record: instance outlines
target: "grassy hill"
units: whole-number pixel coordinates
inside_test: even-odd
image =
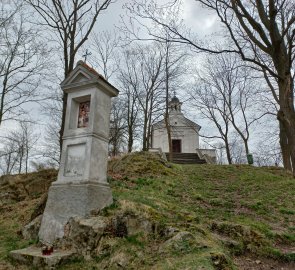
[[[106,235],[101,242],[103,246],[93,260],[78,259],[60,267],[60,269],[206,269],[295,269],[295,181],[290,174],[279,168],[259,168],[243,165],[222,166],[218,165],[172,165],[151,154],[136,153],[109,162],[109,178],[115,201],[113,205],[98,214],[108,217],[112,217],[121,213],[131,212],[136,216],[145,217],[153,223],[153,234],[147,234],[143,231],[131,236],[121,237]],[[9,251],[29,245],[29,241],[23,240],[19,232],[23,225],[28,223],[51,182],[55,180],[57,174],[53,169],[25,175],[19,175],[0,178],[0,269],[14,269],[14,264],[7,256]],[[115,264],[112,262],[120,260],[124,262]],[[23,266],[16,269],[30,269]]]

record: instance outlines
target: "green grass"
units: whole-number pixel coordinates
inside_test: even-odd
[[[129,269],[236,269],[232,261],[237,254],[252,253],[256,256],[262,256],[284,261],[295,261],[294,254],[286,251],[295,246],[295,181],[291,175],[280,169],[274,168],[259,168],[243,165],[220,166],[216,165],[172,165],[171,168],[157,159],[153,161],[150,155],[134,154],[129,158],[112,161],[108,178],[112,189],[115,203],[99,213],[110,217],[122,209],[122,202],[128,202],[130,210],[149,216],[160,231],[168,227],[176,228],[181,231],[188,231],[194,235],[194,239],[178,243],[176,247],[159,252],[167,239],[159,237],[147,237],[140,234],[117,239],[105,239],[106,250],[91,261],[77,260],[59,269],[100,269],[107,266],[112,270],[110,259],[117,254],[124,253],[129,261]],[[5,212],[0,224],[0,260],[6,260],[8,251],[28,244],[15,234],[21,226],[20,214],[17,210],[14,214]],[[14,209],[18,208],[18,203],[14,203]]]
[[[17,218],[15,217],[11,217],[13,218],[9,220],[1,219],[0,222],[0,262],[6,260],[8,257],[8,253],[13,250],[24,248],[30,244],[30,241],[23,240],[21,236],[15,233],[21,228],[21,227],[19,223],[17,222]]]
[[[188,226],[190,219],[195,219],[194,223],[208,228],[214,222],[227,222],[243,226],[261,234],[262,247],[256,248],[249,244],[247,248],[251,251],[261,253],[261,255],[273,257],[274,255],[268,252],[279,237],[284,244],[294,244],[294,230],[287,230],[294,225],[295,195],[295,182],[291,175],[287,174],[280,170],[272,170],[265,168],[257,168],[249,166],[242,166],[190,165],[174,168],[176,173],[173,177],[167,176],[162,176],[156,179],[140,178],[133,180],[134,186],[129,189],[128,184],[121,186],[121,180],[111,181],[116,200],[128,200],[149,206],[159,213],[161,221],[177,226]]]

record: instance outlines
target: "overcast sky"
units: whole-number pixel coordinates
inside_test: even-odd
[[[192,29],[192,32],[200,38],[204,37],[213,33],[218,30],[219,23],[216,15],[203,8],[193,0],[183,0],[183,9],[182,18],[184,21],[185,25]],[[117,0],[116,2],[111,4],[105,12],[99,16],[94,30],[97,32],[104,30],[109,30],[111,31],[116,29],[116,26],[120,26],[120,22],[122,19],[122,17],[126,19],[126,11],[123,7],[124,4],[132,2],[128,0]],[[42,134],[44,130],[44,126],[46,125],[48,120],[45,116],[40,113],[40,108],[35,104],[30,104],[28,108],[32,119],[39,123],[38,128],[40,134]],[[4,134],[8,131],[16,127],[16,123],[7,121],[1,127],[0,132],[0,136]],[[197,117],[195,113],[189,115],[191,119],[201,124]],[[87,48],[87,43],[80,52],[80,56],[85,52],[85,48]],[[156,2],[159,3],[163,2],[164,3],[168,1],[164,0],[160,0]],[[184,109],[188,110],[185,103],[184,105]],[[180,91],[177,92],[180,96],[182,95]],[[78,56],[76,61],[80,60]]]
[[[183,18],[186,25],[192,28],[193,32],[201,36],[207,35],[217,30],[218,22],[216,15],[208,12],[208,10],[204,9],[197,4],[194,0],[183,0]],[[122,16],[126,18],[126,10],[123,9],[123,5],[132,1],[126,0],[117,0],[116,2],[112,3],[104,13],[99,16],[95,27],[95,31],[99,32],[103,30],[113,30],[120,25],[121,18]],[[42,121],[42,117],[40,120],[40,115],[36,106],[30,104],[30,113],[35,120]],[[1,127],[0,134],[4,131],[8,130],[16,126],[14,122],[4,122],[3,126]],[[161,0],[157,2],[168,2],[164,0]],[[80,55],[84,54],[80,50]]]
[[[190,28],[192,33],[196,34],[198,36],[199,40],[213,34],[211,40],[214,36],[217,40],[219,36],[215,34],[220,32],[221,26],[217,15],[203,8],[194,0],[183,0],[183,9],[182,18],[186,26]],[[114,4],[113,2],[104,13],[99,15],[94,31],[99,32],[105,30],[115,30],[116,26],[120,26],[121,17],[126,18],[126,10],[122,8],[123,5],[132,1],[133,0],[116,0]],[[42,134],[44,127],[49,120],[41,113],[43,111],[35,104],[29,105],[29,113],[33,120],[37,121],[40,125],[36,125],[36,129]],[[195,110],[189,110],[185,101],[184,103],[183,107],[190,119],[203,126],[202,131],[209,125],[204,124]],[[6,132],[16,127],[16,123],[7,121],[0,127],[0,136]],[[200,60],[204,55],[195,54],[194,62],[201,67],[202,61]],[[86,44],[79,54],[83,55],[88,45]],[[185,100],[180,89],[177,93],[178,93],[184,102]],[[167,2],[166,0],[155,0],[156,3]],[[62,70],[62,62],[57,61],[61,68]],[[80,60],[80,57],[77,57],[76,61]],[[1,147],[1,139],[0,141],[0,149]],[[56,79],[58,83],[58,78],[56,78]],[[190,78],[186,78],[188,81]]]
[[[201,7],[196,1],[192,0],[183,0],[183,18],[187,26],[191,27],[196,32],[200,35],[209,34],[213,32],[217,28],[218,24],[218,20],[216,15]],[[115,3],[111,4],[107,10],[105,11],[103,15],[99,17],[96,28],[96,30],[105,29],[109,30],[116,27],[114,25],[119,25],[120,21],[120,16],[125,16],[125,10],[121,7],[125,4],[131,2],[130,0],[117,0]],[[163,2],[168,2],[164,0],[161,0],[156,3]]]

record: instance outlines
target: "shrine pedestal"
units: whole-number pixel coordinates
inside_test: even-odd
[[[62,238],[64,234],[64,227],[70,218],[76,216],[85,217],[89,216],[92,210],[101,209],[113,203],[111,188],[106,184],[89,183],[77,184],[72,183],[64,184],[59,184],[55,183],[50,188],[45,211],[42,220],[39,236],[40,241],[45,244],[51,244],[58,238]]]

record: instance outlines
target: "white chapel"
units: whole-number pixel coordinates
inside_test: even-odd
[[[173,158],[176,163],[215,163],[216,159],[216,153],[215,149],[199,149],[199,133],[201,126],[185,117],[181,110],[182,103],[174,94],[174,96],[169,103],[169,119],[171,131],[172,146]],[[153,125],[152,129],[151,144],[153,149],[161,149],[165,153],[169,152],[168,136],[166,127],[164,119]],[[190,160],[192,162],[184,162]]]

